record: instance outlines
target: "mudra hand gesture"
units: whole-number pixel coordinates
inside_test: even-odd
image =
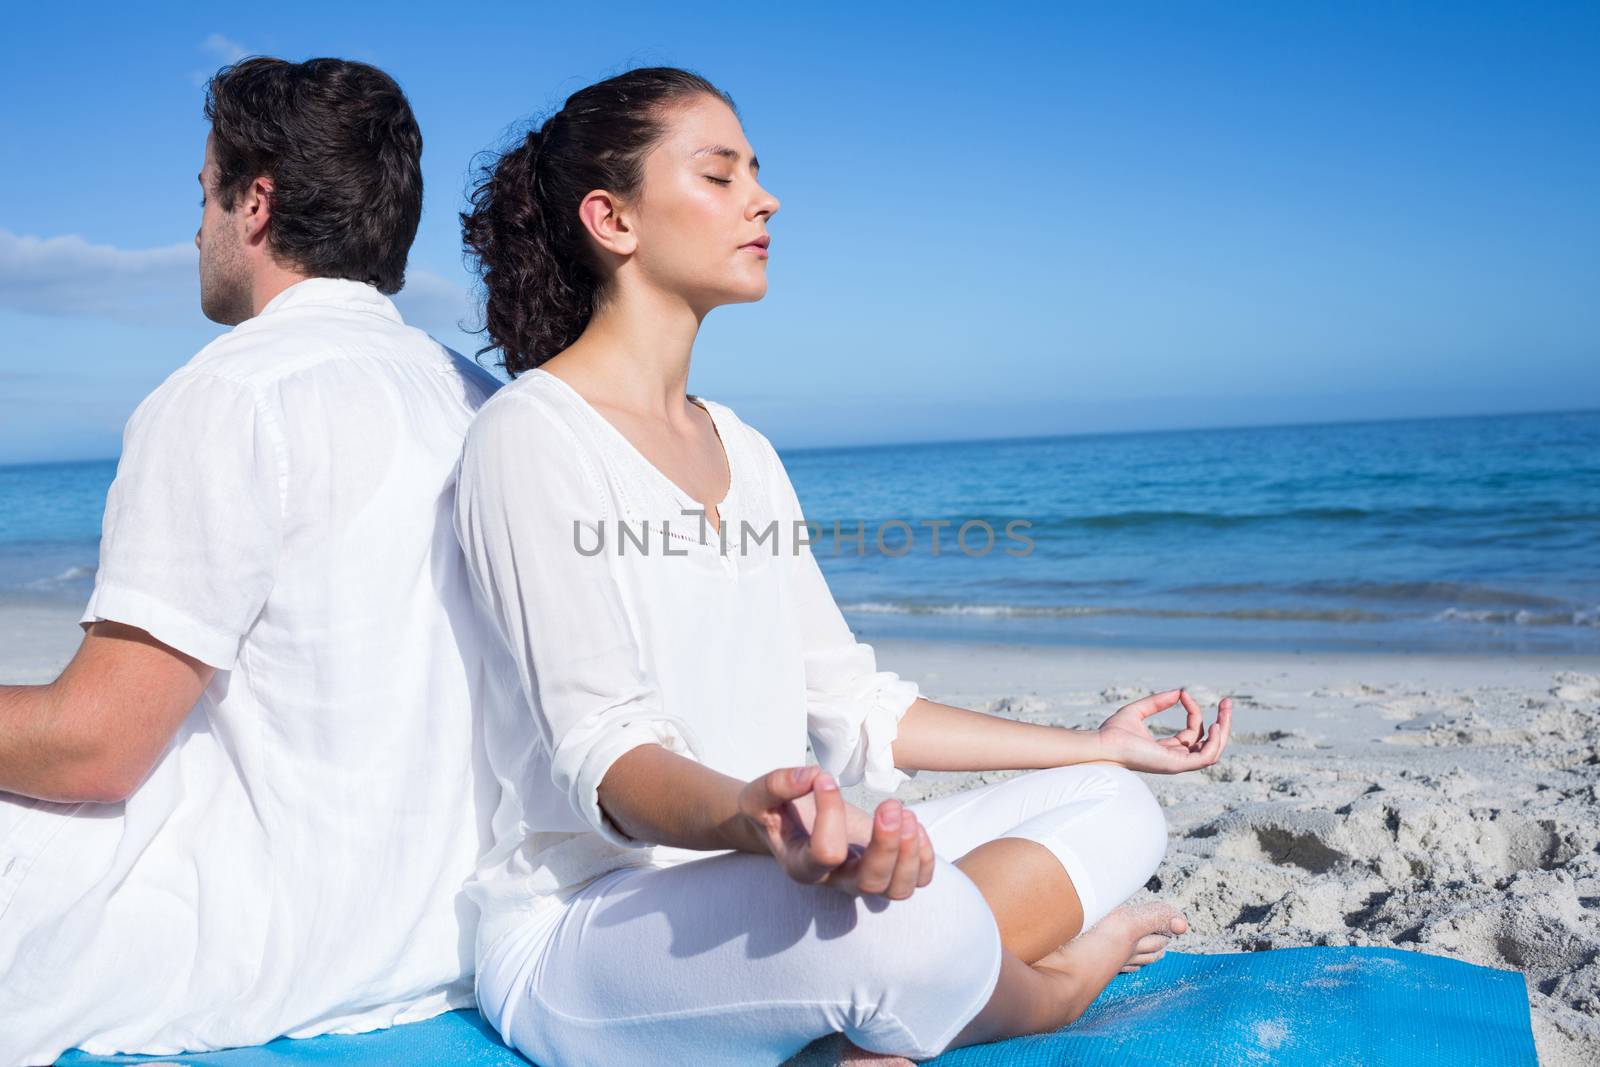
[[[1214,722],[1206,730],[1200,705],[1181,688],[1147,696],[1122,707],[1102,723],[1097,734],[1107,758],[1131,770],[1158,773],[1177,773],[1214,765],[1226,747],[1231,723],[1231,698],[1222,697]],[[1145,720],[1181,702],[1187,713],[1186,727],[1174,735],[1158,739],[1150,732]]]
[[[879,895],[902,900],[931,881],[935,859],[930,840],[913,813],[893,798],[882,801],[873,815],[845,801],[831,775],[816,765],[777,769],[747,783],[740,795],[740,810],[782,868],[797,882],[827,885],[853,895]]]

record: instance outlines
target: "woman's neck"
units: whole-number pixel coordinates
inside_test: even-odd
[[[578,340],[549,363],[560,361],[569,380],[576,376],[589,386],[588,395],[598,396],[613,407],[644,418],[675,421],[684,411],[692,349],[702,317],[678,298],[658,293],[645,294],[625,292],[597,312]]]

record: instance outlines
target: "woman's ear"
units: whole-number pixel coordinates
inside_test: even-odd
[[[621,204],[606,190],[594,190],[587,195],[579,205],[578,212],[581,222],[601,249],[620,256],[630,255],[637,247],[637,238],[631,226],[631,221],[623,210]]]

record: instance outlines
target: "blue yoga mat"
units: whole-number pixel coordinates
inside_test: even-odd
[[[1237,954],[1190,954],[1169,952],[1159,961],[1129,975],[1119,975],[1083,1016],[1059,1032],[958,1049],[926,1062],[946,1067],[1039,1067],[1134,1065],[1174,1067],[1227,1064],[1266,1064],[1290,1067],[1468,1067],[1538,1067],[1524,979],[1519,972],[1478,966],[1439,956],[1377,947],[1312,947]]]
[[[1368,1067],[1391,1064],[1413,1067],[1537,1067],[1524,980],[1520,974],[1420,953],[1373,947],[1317,947],[1239,954],[1173,953],[1133,974],[1119,975],[1081,1018],[1059,1032],[954,1050],[925,1063],[939,1067],[1064,1067],[1068,1065],[1188,1065],[1247,1064]],[[60,1065],[166,1062],[221,1067],[292,1067],[303,1064],[338,1064],[342,1067],[434,1067],[526,1067],[528,1061],[507,1048],[475,1012],[461,1011],[371,1034],[276,1041],[255,1048],[161,1057],[66,1055]]]

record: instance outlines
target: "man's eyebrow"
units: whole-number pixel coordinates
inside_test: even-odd
[[[743,155],[735,149],[721,144],[714,144],[702,147],[691,154],[691,159],[704,155],[714,155],[726,158],[736,165]],[[752,172],[758,172],[760,166],[758,158],[751,155],[751,168]]]

